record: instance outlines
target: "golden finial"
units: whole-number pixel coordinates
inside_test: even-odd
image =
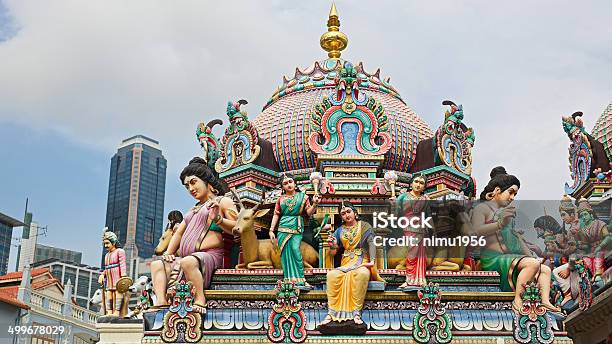
[[[336,8],[335,3],[332,3],[327,23],[328,31],[321,36],[320,40],[320,44],[323,49],[328,52],[328,56],[331,58],[339,58],[341,55],[341,51],[347,47],[348,41],[348,37],[344,33],[339,31],[340,23]]]

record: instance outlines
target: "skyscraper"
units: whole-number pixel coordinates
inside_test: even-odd
[[[0,213],[0,275],[6,274],[8,269],[8,264],[10,252],[12,241],[12,232],[14,227],[25,226],[22,222],[4,214]]]
[[[128,259],[143,258],[151,257],[162,231],[166,174],[166,162],[158,142],[142,135],[137,135],[122,141],[111,161],[106,219],[106,226],[117,234],[120,242],[125,250]]]

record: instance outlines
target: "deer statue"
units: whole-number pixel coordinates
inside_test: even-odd
[[[262,203],[257,204],[252,208],[246,208],[239,200],[240,211],[238,214],[237,222],[232,231],[240,235],[243,257],[243,263],[237,264],[236,269],[261,269],[270,268],[281,269],[280,250],[277,245],[274,245],[270,239],[257,239],[254,226],[255,219],[262,217],[268,213],[270,209],[258,209]],[[313,247],[302,241],[300,248],[303,258],[304,268],[312,268],[317,265],[318,259],[318,253]],[[232,191],[236,199],[240,200],[233,189]]]
[[[168,227],[164,232],[161,237],[160,236],[159,242],[154,251],[156,256],[161,256],[166,250],[174,233],[174,228],[170,227]]]

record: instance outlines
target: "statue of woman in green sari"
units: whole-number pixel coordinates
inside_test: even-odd
[[[490,175],[491,179],[479,197],[483,201],[474,208],[471,221],[473,226],[474,233],[485,237],[486,245],[481,250],[481,256],[480,260],[482,269],[489,271],[497,271],[501,276],[500,286],[503,291],[515,291],[512,307],[516,311],[522,308],[521,294],[525,290],[524,285],[533,280],[537,280],[541,293],[542,305],[552,311],[561,310],[550,303],[551,269],[536,258],[531,256],[531,252],[522,238],[514,229],[514,219],[516,215],[516,209],[511,205],[520,187],[520,182],[517,177],[507,174],[505,168],[500,166],[493,169]]]
[[[297,287],[303,290],[309,290],[313,287],[305,281],[304,273],[303,258],[300,250],[300,246],[304,230],[304,220],[303,216],[310,216],[315,212],[320,200],[320,195],[314,195],[312,205],[307,195],[297,190],[295,180],[288,175],[283,173],[280,178],[282,190],[282,194],[277,200],[271,225],[269,234],[272,242],[280,248],[281,254],[281,264],[283,269],[284,281],[289,282],[295,282]],[[278,224],[278,234],[274,235],[274,231]]]

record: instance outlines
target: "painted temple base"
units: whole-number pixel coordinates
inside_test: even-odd
[[[143,336],[143,320],[139,319],[127,319],[115,317],[99,317],[96,323],[96,330],[99,334],[99,339],[98,344],[126,344],[141,343]]]
[[[286,313],[288,317],[303,312],[306,335],[305,343],[331,342],[338,343],[423,343],[426,337],[425,328],[435,335],[444,337],[444,332],[450,330],[453,343],[515,343],[513,336],[515,315],[511,308],[513,293],[499,291],[499,275],[494,272],[475,271],[471,272],[445,272],[427,271],[428,281],[439,285],[442,309],[423,306],[423,299],[428,298],[433,306],[438,295],[434,289],[421,295],[417,292],[407,292],[397,291],[397,287],[406,280],[403,273],[392,269],[380,270],[381,275],[387,282],[384,291],[378,283],[370,283],[362,315],[366,330],[365,334],[352,334],[344,328],[331,328],[339,332],[318,331],[317,327],[322,323],[327,313],[327,298],[324,288],[327,269],[307,269],[306,280],[315,287],[313,291],[298,294],[299,311]],[[283,314],[283,302],[279,301],[278,280],[282,279],[281,270],[218,270],[214,276],[210,289],[205,291],[208,313],[202,318],[200,343],[235,343],[238,337],[241,343],[261,343],[281,341],[269,339],[271,327],[282,328],[281,320],[271,326],[270,318],[275,314]],[[163,343],[164,319],[170,311],[166,309],[144,314],[145,328],[142,343]],[[561,323],[551,322],[551,329],[554,334],[554,343],[571,343]],[[429,309],[436,311],[428,318]],[[419,331],[419,338],[412,338]]]

